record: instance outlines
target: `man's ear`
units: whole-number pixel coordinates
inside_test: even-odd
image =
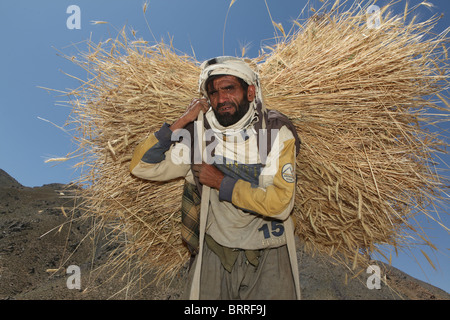
[[[251,102],[255,99],[256,91],[255,86],[253,85],[249,85],[247,91],[247,98],[249,102]]]

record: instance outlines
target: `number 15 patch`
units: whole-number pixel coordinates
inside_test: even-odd
[[[276,237],[283,235],[284,231],[284,225],[280,222],[273,220],[275,221],[271,221],[270,225],[270,227],[268,223],[266,223],[260,228],[257,230],[263,232],[264,238],[267,239],[271,237],[271,235],[275,236]]]

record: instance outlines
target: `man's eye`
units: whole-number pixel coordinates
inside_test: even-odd
[[[208,92],[208,95],[211,96],[217,94],[217,92],[219,91],[216,90]]]

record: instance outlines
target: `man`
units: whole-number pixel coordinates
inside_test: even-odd
[[[182,205],[182,236],[195,258],[190,270],[186,296],[195,299],[296,299],[300,297],[294,239],[294,225],[290,215],[294,204],[296,182],[295,171],[296,155],[299,150],[300,142],[292,123],[279,112],[265,109],[258,76],[243,60],[231,57],[218,57],[202,63],[199,84],[199,89],[204,98],[192,100],[185,113],[171,125],[166,124],[157,132],[152,134],[136,148],[130,167],[131,173],[141,178],[158,181],[165,181],[181,177],[186,179]]]

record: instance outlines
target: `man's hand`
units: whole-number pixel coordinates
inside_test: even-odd
[[[200,111],[207,112],[209,108],[209,104],[205,98],[200,98],[202,99],[193,99],[183,115],[169,127],[173,132],[174,130],[183,128],[188,124],[191,122],[196,120]]]
[[[194,176],[198,178],[200,183],[202,184],[219,190],[222,181],[225,175],[218,169],[214,166],[206,163],[200,164],[193,164],[192,168]]]

